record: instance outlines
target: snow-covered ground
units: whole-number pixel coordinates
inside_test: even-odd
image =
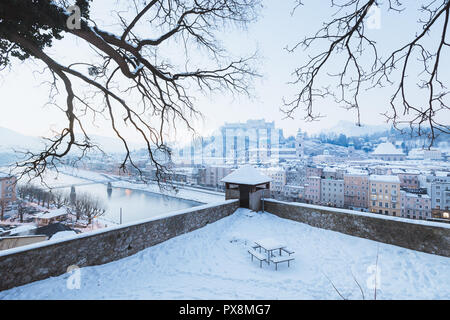
[[[198,230],[174,238],[124,259],[103,265],[81,268],[79,289],[68,289],[67,283],[71,283],[75,274],[67,274],[0,292],[0,299],[342,299],[331,284],[347,299],[362,299],[362,295],[355,278],[363,290],[365,299],[374,299],[374,290],[367,286],[373,282],[378,269],[377,299],[450,299],[450,258],[423,253],[314,227],[277,217],[267,213],[253,213],[246,209],[239,209],[232,215]],[[280,241],[295,251],[295,260],[289,268],[283,263],[276,272],[273,265],[260,267],[256,261],[251,261],[247,248],[253,241],[269,237]]]

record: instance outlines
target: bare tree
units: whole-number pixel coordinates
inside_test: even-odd
[[[91,194],[82,193],[77,195],[75,202],[74,200],[73,206],[76,216],[76,220],[82,219],[86,219],[88,221],[88,225],[92,223],[92,219],[103,215],[106,211],[103,205],[99,199],[90,195]]]
[[[431,146],[438,134],[450,134],[450,127],[448,121],[448,70],[444,70],[443,61],[449,50],[448,30],[450,11],[450,0],[445,0],[400,2],[399,0],[388,0],[384,2],[373,0],[330,0],[331,6],[336,9],[331,19],[324,22],[322,27],[313,35],[306,38],[286,50],[293,52],[300,48],[305,49],[309,56],[306,62],[295,70],[293,84],[300,88],[294,99],[285,100],[283,110],[288,117],[292,117],[294,112],[300,108],[305,109],[305,120],[315,120],[321,116],[314,106],[317,99],[330,97],[347,110],[355,110],[357,114],[357,125],[361,125],[360,120],[361,95],[367,90],[376,88],[389,87],[392,91],[392,96],[386,103],[389,109],[382,113],[395,128],[404,131],[405,125],[411,135],[427,135]],[[417,22],[419,31],[409,39],[398,39],[398,47],[390,48],[386,54],[382,54],[379,44],[368,33],[366,23],[376,9],[385,15],[392,14],[402,15],[407,7],[417,9],[421,17]],[[413,93],[419,91],[425,102],[412,98]],[[415,64],[420,63],[420,74],[415,74]],[[304,4],[298,0],[294,11]],[[337,64],[338,72],[329,71],[335,69]]]
[[[86,195],[84,198],[83,215],[83,217],[87,219],[88,221],[88,225],[92,224],[93,219],[101,216],[104,215],[105,211],[106,211],[103,206],[100,200],[97,198],[90,195]]]
[[[45,66],[50,79],[50,101],[65,113],[68,124],[47,141],[46,149],[39,153],[27,152],[27,159],[17,164],[23,174],[40,177],[47,168],[54,168],[73,148],[81,151],[80,159],[89,151],[96,148],[85,128],[86,122],[97,117],[103,117],[109,120],[112,129],[123,144],[125,155],[120,166],[122,170],[133,167],[140,171],[133,161],[128,142],[121,128],[124,124],[132,128],[141,136],[150,160],[156,168],[156,177],[158,181],[165,176],[165,167],[155,156],[156,151],[171,155],[165,137],[166,129],[174,130],[179,124],[194,132],[190,120],[199,114],[192,97],[198,92],[209,92],[217,90],[248,94],[249,80],[256,75],[250,63],[253,58],[233,58],[218,41],[217,34],[222,27],[232,25],[244,26],[255,19],[260,0],[126,0],[110,3],[118,10],[110,12],[110,20],[103,23],[91,15],[90,8],[92,0],[38,0],[32,1],[0,1],[0,69],[10,65],[11,58],[39,60]],[[89,59],[64,63],[46,49],[64,36],[88,44],[91,50]],[[72,17],[67,10],[74,3],[81,9],[81,19],[70,25]],[[161,54],[160,50],[175,52],[177,59],[183,59],[180,63],[171,62],[167,54]],[[61,84],[66,97],[64,105],[59,105],[56,100]],[[191,53],[203,50],[205,58],[194,60]],[[83,133],[81,138],[76,135],[76,131]],[[106,31],[107,27],[116,31]]]
[[[55,190],[57,191],[53,191],[53,201],[55,205],[58,209],[65,205],[69,203],[69,196],[64,192],[60,190]]]
[[[5,212],[7,205],[8,207],[9,202],[8,200],[4,198],[0,198],[0,221],[3,221],[4,219],[4,212]]]
[[[19,217],[19,221],[22,223],[23,223],[23,219],[25,208],[24,202],[23,200],[19,200],[18,203],[17,208],[17,212]]]

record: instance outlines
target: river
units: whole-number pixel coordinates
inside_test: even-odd
[[[100,199],[107,212],[102,217],[103,220],[112,222],[118,224],[122,219],[122,223],[131,222],[147,218],[174,211],[201,205],[199,202],[182,199],[144,191],[124,188],[118,188],[114,187],[109,192],[106,184],[98,184],[84,185],[75,187],[76,193],[88,193]],[[64,190],[70,193],[70,187]],[[120,213],[122,210],[122,218]]]

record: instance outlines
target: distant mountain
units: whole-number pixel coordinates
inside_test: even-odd
[[[102,150],[107,153],[121,153],[125,152],[125,149],[123,143],[119,138],[115,138],[95,135],[90,135],[92,142],[100,146],[101,146]],[[144,144],[140,144],[133,142],[128,142],[128,147],[129,147],[131,151],[136,150],[138,150],[146,146],[142,145]]]
[[[349,121],[341,120],[334,126],[328,129],[322,130],[322,133],[329,133],[344,134],[348,137],[355,136],[363,136],[363,135],[386,131],[390,129],[390,126],[386,124],[382,125],[367,125],[357,126],[356,124]]]
[[[12,130],[6,128],[0,127],[0,151],[5,152],[11,152],[15,149],[21,150],[28,149],[34,150],[40,148],[42,148],[43,144],[39,138],[30,136],[24,135]]]
[[[13,130],[1,127],[0,128],[0,153],[10,153],[16,150],[30,150],[34,151],[43,149],[44,144],[42,138],[24,135]],[[91,135],[92,142],[100,146],[104,152],[111,153],[117,153],[124,152],[123,142],[118,138],[107,137],[95,135]],[[131,142],[129,146],[131,150],[140,148],[143,146],[136,143]]]

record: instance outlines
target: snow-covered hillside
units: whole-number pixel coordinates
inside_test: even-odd
[[[0,127],[0,152],[11,152],[14,150],[39,150],[43,148],[44,144],[44,140],[38,137],[28,136],[7,128]],[[117,138],[94,135],[90,135],[91,141],[93,143],[100,146],[104,152],[113,153],[120,153],[124,152],[123,142]],[[136,150],[141,148],[145,145],[129,141],[129,148],[132,150]]]
[[[34,150],[38,148],[43,146],[43,145],[40,139],[36,137],[33,137],[21,134],[17,132],[6,128],[0,127],[0,152],[10,152],[14,149],[21,149],[19,150],[29,149]]]
[[[334,126],[330,128],[326,129],[321,132],[325,133],[329,133],[344,134],[348,137],[357,136],[363,136],[367,134],[369,135],[374,133],[386,131],[390,128],[388,125],[366,125],[358,126],[352,122],[341,120]]]

